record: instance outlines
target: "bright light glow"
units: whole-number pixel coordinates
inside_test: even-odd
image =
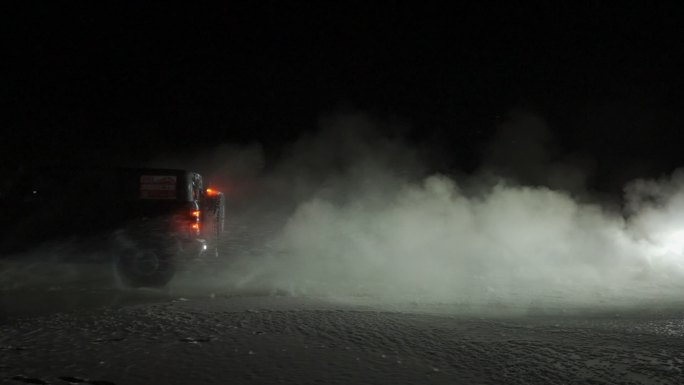
[[[675,254],[682,254],[684,251],[684,230],[677,230],[667,233],[663,234],[658,237],[657,241],[667,252]]]
[[[219,192],[210,188],[207,188],[206,191],[207,195],[212,196],[217,194]]]
[[[191,215],[195,218],[199,218],[200,214],[200,211],[198,210],[193,210]]]
[[[198,230],[199,230],[199,223],[193,223],[191,227],[193,228],[191,229]]]

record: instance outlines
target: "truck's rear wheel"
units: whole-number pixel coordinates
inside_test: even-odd
[[[166,286],[173,277],[175,272],[175,267],[173,261],[173,256],[161,248],[146,247],[144,248],[126,248],[121,250],[117,253],[115,261],[117,274],[122,283],[126,286],[135,288],[140,287],[152,287],[157,288]]]

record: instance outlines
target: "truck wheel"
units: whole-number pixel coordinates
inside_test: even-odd
[[[155,248],[150,247],[141,249],[133,248],[126,248],[121,250],[117,253],[115,261],[117,274],[121,281],[126,286],[135,288],[142,287],[160,288],[166,286],[173,277],[175,272],[175,268],[172,256],[165,252],[160,248]]]

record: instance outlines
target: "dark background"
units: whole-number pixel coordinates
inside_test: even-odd
[[[203,148],[218,143],[262,143],[268,161],[275,161],[282,147],[304,132],[316,130],[319,117],[340,110],[362,111],[383,119],[409,123],[408,140],[433,152],[440,170],[472,171],[480,167],[483,150],[513,111],[526,110],[545,119],[556,143],[553,157],[580,156],[592,160],[591,188],[613,190],[630,177],[657,176],[684,164],[683,139],[682,14],[676,2],[569,2],[559,4],[508,2],[504,5],[482,2],[432,6],[422,2],[314,2],[306,1],[226,2],[210,7],[134,1],[113,3],[30,1],[5,7],[2,14],[2,164],[5,169],[44,163],[104,163],[123,160],[144,161],[163,151]]]

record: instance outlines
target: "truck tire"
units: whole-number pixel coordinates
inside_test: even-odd
[[[142,287],[159,288],[166,286],[174,276],[175,272],[175,267],[173,255],[169,253],[162,247],[145,246],[147,247],[129,247],[121,249],[116,253],[115,260],[116,272],[121,283],[127,287],[136,288]]]

